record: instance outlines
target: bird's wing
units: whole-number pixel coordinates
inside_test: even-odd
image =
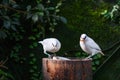
[[[57,46],[57,42],[56,39],[50,38],[43,40],[44,44],[49,46],[50,47],[56,47]]]
[[[93,49],[100,50],[101,52],[101,49],[98,45],[93,39],[89,38],[89,40],[87,42],[87,46],[91,47]]]
[[[58,43],[56,40],[54,40],[52,41],[53,47],[57,47]]]

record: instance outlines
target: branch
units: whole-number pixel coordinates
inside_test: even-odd
[[[27,14],[27,12],[25,11],[15,9],[6,5],[4,5],[0,4],[0,8],[5,8],[15,11],[19,13]]]
[[[0,61],[0,67],[7,69],[9,68],[5,66],[4,65],[8,59],[8,57],[5,61],[1,60],[3,61]]]
[[[120,44],[112,53],[107,59],[103,62],[93,74],[96,74],[98,70],[102,69],[100,68],[103,67],[105,63],[106,64],[116,52],[120,49]]]

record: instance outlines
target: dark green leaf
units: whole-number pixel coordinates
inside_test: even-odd
[[[14,25],[11,25],[11,29],[15,31],[17,31]]]
[[[82,52],[83,56],[87,56],[88,54],[83,52],[83,54]]]
[[[100,61],[96,60],[95,63],[97,65],[101,64],[100,63]]]
[[[33,49],[34,48],[31,44],[29,47],[29,48]]]
[[[37,6],[39,10],[43,10],[42,11],[45,9],[43,5],[42,4],[38,4],[38,6]]]
[[[2,16],[4,19],[9,21],[10,20],[9,16]]]
[[[30,77],[30,80],[38,80],[38,78],[34,77]]]
[[[11,22],[6,20],[4,20],[3,26],[8,29],[10,28]]]
[[[19,39],[23,39],[23,36],[19,36]]]
[[[101,54],[97,54],[97,57],[100,58],[102,57]]]
[[[29,5],[26,7],[28,12],[29,10],[30,12],[31,6],[31,5]]]
[[[38,43],[34,42],[33,45],[35,47],[39,46],[38,45]]]
[[[37,39],[33,36],[28,37],[29,40],[33,40]]]
[[[40,16],[44,16],[44,12],[39,12],[38,15]]]
[[[35,58],[33,58],[32,61],[35,62],[38,60]]]
[[[101,15],[104,15],[108,13],[107,9],[106,11],[105,9],[102,13],[101,11]]]
[[[35,72],[34,69],[30,69],[31,74],[32,73]]]
[[[96,55],[92,57],[94,58],[92,59],[98,59],[98,56]]]
[[[0,75],[3,75],[7,78],[12,78],[10,79],[15,80],[13,76],[9,73],[8,72],[4,72],[4,71],[0,69]]]
[[[40,74],[34,73],[33,76],[38,77],[39,75]]]
[[[92,70],[96,70],[96,67],[92,67]]]
[[[49,30],[53,32],[54,32],[55,29],[52,27],[50,27]]]
[[[67,22],[66,18],[64,17],[60,17],[60,20],[64,23],[66,24]]]
[[[56,9],[55,12],[60,12],[60,10],[58,9]]]
[[[39,38],[41,36],[42,32],[40,32],[34,36],[38,37],[36,38]]]
[[[51,7],[47,8],[47,10],[55,10],[55,8],[54,7]]]
[[[32,53],[30,53],[30,57],[34,57],[34,54]]]
[[[95,64],[95,62],[92,62],[93,67]]]
[[[16,8],[20,7],[18,6],[20,5],[15,4],[11,7]]]
[[[62,4],[62,2],[59,2],[55,8],[57,8],[61,6]]]
[[[3,0],[2,3],[6,5],[9,4],[9,0]]]
[[[20,23],[18,19],[19,18],[13,18],[12,22],[11,23],[16,25],[20,25]]]
[[[26,19],[28,19],[32,17],[32,14],[30,13],[28,13],[26,17]]]
[[[37,32],[39,30],[37,29],[32,29],[33,32]]]
[[[34,65],[33,68],[34,69],[36,70],[37,68],[38,67]]]
[[[17,41],[21,40],[20,39],[19,36],[16,36],[15,39]]]
[[[77,57],[81,57],[81,53],[80,52],[76,52],[78,53],[75,53],[76,58]]]
[[[38,15],[36,14],[35,13],[32,17],[32,19],[34,22],[38,21]]]
[[[29,64],[33,65],[35,63],[32,61],[30,61]]]
[[[0,40],[1,38],[5,39],[7,36],[7,35],[4,31],[0,31]]]

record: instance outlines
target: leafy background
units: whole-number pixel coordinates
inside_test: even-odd
[[[79,44],[79,39],[81,34],[84,33],[88,34],[91,37],[98,43],[103,50],[107,50],[105,52],[106,56],[97,55],[93,57],[93,72],[95,72],[105,59],[109,58],[113,51],[114,50],[108,48],[115,43],[120,40],[119,14],[119,8],[115,9],[113,9],[114,4],[119,6],[119,0],[114,1],[100,0],[96,1],[96,0],[63,0],[44,0],[46,1],[40,0],[24,0],[26,1],[20,0],[1,0],[0,3],[0,57],[1,55],[0,60],[1,60],[0,65],[1,65],[0,74],[1,75],[0,80],[17,80],[15,79],[22,80],[42,80],[41,64],[43,56],[44,57],[48,57],[43,54],[43,50],[41,45],[37,43],[39,40],[43,40],[45,38],[51,37],[55,37],[59,39],[60,40],[62,44],[62,48],[61,49],[57,54],[57,55],[69,57],[79,57],[79,58],[87,56],[89,56],[81,50]]]

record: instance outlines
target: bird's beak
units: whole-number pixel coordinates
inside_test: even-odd
[[[80,38],[80,41],[84,41],[84,39],[82,38]]]

